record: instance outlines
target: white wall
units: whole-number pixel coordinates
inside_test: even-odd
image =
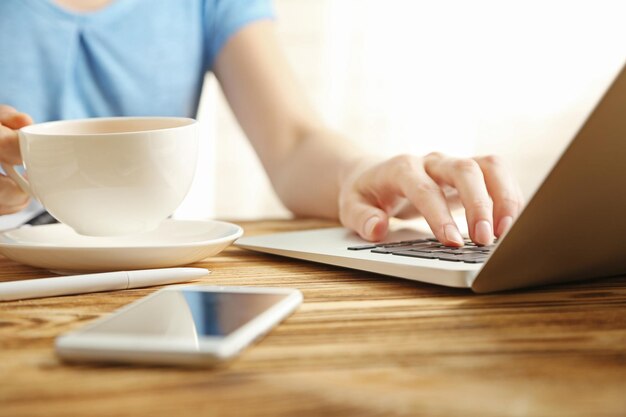
[[[288,56],[306,91],[329,124],[379,153],[392,154],[403,152],[425,153],[435,149],[459,156],[480,153],[500,153],[509,160],[527,195],[532,192],[626,58],[626,27],[623,23],[626,2],[604,0],[586,1],[485,1],[333,0],[277,0],[276,5],[280,35]],[[285,216],[286,212],[275,198],[255,156],[234,121],[216,86],[211,84],[200,118],[212,127],[207,134],[215,140],[206,150],[205,162],[212,163],[216,181],[198,184],[182,215],[189,217],[214,216],[231,219]]]

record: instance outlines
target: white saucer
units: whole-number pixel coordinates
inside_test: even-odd
[[[66,225],[58,224],[24,227],[0,233],[0,254],[21,263],[55,271],[71,272],[104,271],[174,267],[195,262],[218,253],[243,234],[242,228],[234,224],[216,221],[179,220],[167,219],[157,229],[140,235],[111,237],[92,237],[79,235]]]

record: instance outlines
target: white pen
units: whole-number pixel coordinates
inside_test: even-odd
[[[164,268],[158,269],[124,271],[68,276],[34,279],[6,282],[0,282],[0,301],[17,300],[96,292],[110,291],[152,286],[190,281],[208,275],[210,271],[203,268]]]

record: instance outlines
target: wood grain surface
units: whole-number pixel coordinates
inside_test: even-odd
[[[475,295],[468,291],[445,288],[230,248],[219,255],[195,265],[210,268],[214,273],[203,281],[209,284],[226,285],[289,286],[301,289],[306,300],[295,314],[233,362],[218,368],[191,369],[125,366],[67,365],[59,361],[53,351],[54,338],[151,292],[156,288],[0,303],[0,416],[306,416],[626,416],[626,277],[490,295]],[[241,223],[248,234],[316,227],[332,224],[310,220]],[[48,272],[20,265],[0,257],[0,281],[50,276]]]

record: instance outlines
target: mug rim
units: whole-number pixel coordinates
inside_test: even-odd
[[[169,131],[191,126],[198,123],[198,120],[188,117],[166,116],[114,116],[112,117],[98,117],[75,119],[65,119],[38,123],[22,127],[19,131],[29,135],[48,136],[65,136],[69,137],[88,136],[113,136],[133,134],[138,134]],[[40,131],[40,129],[44,129],[54,125],[78,123],[85,124],[112,121],[134,121],[132,120],[143,121],[157,120],[176,121],[182,121],[184,124],[176,126],[141,130],[133,130],[114,132],[69,133],[64,133]]]

